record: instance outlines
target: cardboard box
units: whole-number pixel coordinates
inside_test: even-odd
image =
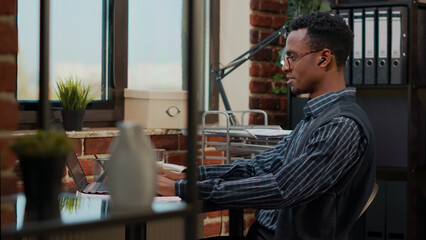
[[[125,89],[124,93],[125,101],[124,121],[136,121],[141,123],[145,128],[158,128],[177,129],[186,128],[187,122],[187,91],[154,91]]]

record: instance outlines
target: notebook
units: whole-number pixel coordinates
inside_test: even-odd
[[[96,182],[88,182],[86,177],[75,153],[76,152],[71,152],[67,158],[66,163],[79,192],[89,194],[109,194],[108,186],[106,182],[103,182],[103,175],[99,178],[98,178]]]

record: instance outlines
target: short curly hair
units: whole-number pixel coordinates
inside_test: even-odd
[[[331,15],[330,13],[322,12],[315,12],[310,14],[297,17],[292,21],[290,26],[292,31],[307,28],[307,33],[305,39],[306,43],[310,46],[312,50],[321,50],[325,48],[330,49],[336,58],[336,66],[339,68],[344,66],[353,46],[353,33],[341,16],[337,15]]]

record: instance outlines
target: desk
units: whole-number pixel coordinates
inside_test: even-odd
[[[16,210],[17,224],[13,226],[3,226],[1,233],[1,239],[14,239],[26,236],[46,236],[51,234],[100,228],[108,228],[112,226],[122,225],[126,225],[126,239],[143,239],[144,224],[149,220],[153,220],[189,216],[194,210],[198,212],[202,211],[206,212],[210,211],[223,210],[221,207],[211,203],[201,201],[192,206],[183,202],[163,202],[155,201],[151,208],[141,209],[134,209],[130,212],[116,210],[112,207],[109,199],[98,195],[93,195],[93,197],[78,197],[74,194],[65,193],[60,195],[59,199],[61,208],[61,219],[24,223],[25,195],[21,193],[6,198],[2,198],[2,204],[9,201],[15,204]],[[243,228],[239,229],[234,226],[243,226],[242,210],[231,210],[230,213],[230,234],[236,236],[242,236]],[[233,211],[238,212],[232,216]]]
[[[61,194],[59,200],[62,207],[61,212],[61,219],[50,220],[24,223],[25,196],[21,193],[7,198],[2,198],[2,203],[9,202],[15,203],[16,211],[17,224],[12,226],[3,226],[1,233],[1,239],[14,239],[26,236],[42,236],[70,231],[76,231],[100,228],[104,228],[121,225],[126,225],[130,231],[130,237],[125,239],[143,239],[143,237],[134,235],[132,231],[149,220],[161,219],[177,217],[185,217],[190,215],[196,206],[192,206],[182,202],[154,202],[151,208],[139,209],[133,209],[130,211],[117,210],[112,207],[109,199],[96,197],[76,197],[75,194]]]
[[[229,234],[230,236],[234,236],[243,237],[244,235],[244,209],[229,209]],[[202,203],[202,212],[208,212],[213,211],[224,210],[225,208],[211,202],[205,201],[203,202]]]

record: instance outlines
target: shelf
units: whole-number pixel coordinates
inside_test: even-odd
[[[407,181],[408,177],[408,170],[405,168],[395,168],[381,167],[377,167],[376,170],[376,179],[378,180],[397,181]]]
[[[426,13],[426,3],[417,1],[367,1],[357,2],[353,0],[338,4],[332,4],[332,9],[361,9],[386,7],[388,9],[395,6],[402,6],[407,8],[407,23],[408,28],[406,33],[407,45],[406,57],[407,69],[406,75],[402,76],[406,84],[398,85],[348,85],[356,88],[358,102],[366,112],[370,120],[376,135],[377,162],[376,173],[376,179],[380,182],[385,182],[383,190],[379,188],[379,197],[367,211],[364,220],[359,221],[359,225],[353,229],[355,235],[351,236],[355,239],[364,239],[375,237],[386,239],[390,238],[407,239],[424,239],[426,235],[425,225],[426,219],[424,212],[426,208],[426,161],[425,145],[426,133],[426,89],[424,51],[425,32],[423,26]],[[397,212],[401,216],[390,221],[389,216]],[[402,186],[400,193],[395,193],[393,187],[398,185]],[[392,202],[402,198],[406,200],[390,207]],[[378,209],[387,209],[386,212],[377,212]],[[351,24],[354,19],[350,19]]]
[[[340,9],[343,8],[359,8],[378,7],[382,7],[401,6],[410,6],[410,1],[406,0],[408,1],[391,1],[393,2],[385,1],[373,1],[369,2],[349,3],[342,3],[335,5],[337,4],[332,4],[332,8]]]

